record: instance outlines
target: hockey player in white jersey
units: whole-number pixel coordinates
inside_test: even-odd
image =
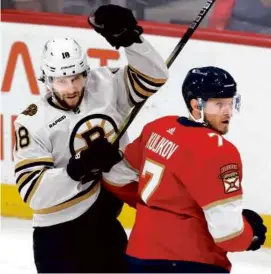
[[[42,56],[42,80],[45,84],[48,93],[21,113],[15,121],[16,145],[14,150],[16,183],[22,199],[33,209],[34,245],[34,255],[37,271],[45,273],[76,272],[126,272],[123,258],[127,241],[125,231],[116,219],[122,207],[122,203],[101,187],[99,180],[102,171],[107,171],[122,158],[117,146],[111,145],[111,141],[133,107],[155,93],[167,80],[168,72],[163,60],[150,44],[142,37],[143,29],[139,26],[130,10],[114,5],[100,6],[89,22],[96,31],[106,38],[109,43],[116,48],[123,46],[128,60],[128,66],[113,71],[106,67],[91,70],[88,66],[86,54],[75,40],[67,37],[49,40],[45,45]],[[120,142],[124,145],[127,141],[125,135]]]

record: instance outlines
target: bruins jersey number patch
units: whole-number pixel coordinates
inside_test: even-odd
[[[21,126],[16,132],[15,130],[15,149],[17,152],[18,148],[22,148],[21,149],[26,147],[30,144],[30,140],[28,131],[25,127]]]
[[[106,115],[100,114],[93,114],[85,117],[76,124],[71,134],[70,141],[69,145],[71,154],[74,155],[82,150],[86,149],[94,139],[98,138],[107,138],[110,143],[118,132],[118,127],[114,120],[110,117]]]

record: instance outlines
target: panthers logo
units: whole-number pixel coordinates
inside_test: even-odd
[[[74,155],[82,150],[86,149],[94,139],[98,138],[107,138],[110,143],[114,138],[118,132],[118,128],[114,120],[110,117],[106,115],[100,114],[93,114],[85,117],[76,124],[72,132],[70,139],[70,143],[69,145],[71,154]]]
[[[237,164],[229,164],[224,166],[220,168],[221,173],[219,176],[219,178],[223,181],[224,189],[224,190],[226,194],[234,192],[240,190],[241,187],[239,173]]]

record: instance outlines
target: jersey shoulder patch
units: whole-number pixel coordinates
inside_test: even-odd
[[[26,115],[30,116],[34,116],[37,112],[38,110],[38,106],[35,104],[30,104],[22,113],[22,114],[28,116]]]
[[[16,123],[26,127],[28,129],[32,131],[35,131],[39,129],[44,126],[44,123],[46,120],[47,115],[48,117],[49,109],[47,113],[46,110],[46,105],[45,107],[43,100],[39,100],[34,103],[30,104],[24,111],[20,113],[15,121],[15,125]]]

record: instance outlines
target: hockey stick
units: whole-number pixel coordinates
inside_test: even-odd
[[[182,37],[177,45],[166,61],[166,64],[168,68],[172,65],[172,64],[193,34],[200,24],[215,2],[217,0],[207,0],[207,1],[204,6],[198,14],[197,16],[188,28],[184,35]],[[130,114],[126,119],[123,124],[117,136],[113,139],[112,143],[115,143],[119,141],[135,118],[145,103],[147,101],[143,101],[142,103],[134,107]]]

